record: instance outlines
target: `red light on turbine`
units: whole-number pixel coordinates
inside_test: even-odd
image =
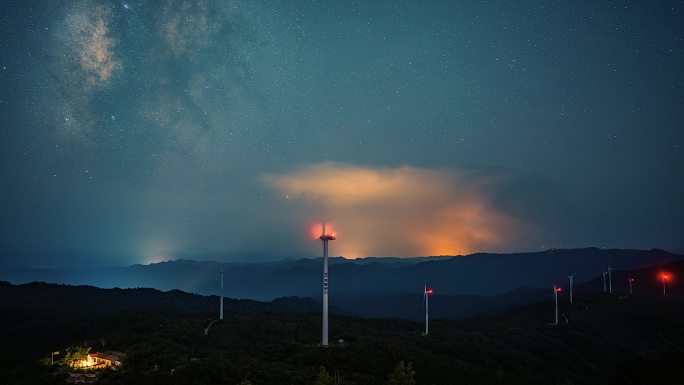
[[[311,224],[309,233],[310,233],[312,239],[321,239],[325,238],[329,240],[336,240],[336,232],[329,223],[325,223],[325,230],[323,224],[319,223],[316,223],[312,225]]]
[[[425,294],[433,294],[433,289],[429,289],[425,291]]]
[[[670,279],[670,274],[668,273],[662,273],[661,276],[662,280],[666,281]]]
[[[562,292],[563,289],[561,287],[557,287],[559,288],[556,288],[557,293],[558,292]]]
[[[629,278],[629,282],[635,282],[635,279],[633,278]]]

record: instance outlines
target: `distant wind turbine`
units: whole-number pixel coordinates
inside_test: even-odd
[[[424,291],[425,315],[425,326],[424,335],[428,336],[429,330],[429,295],[433,294],[433,289],[427,289],[426,283],[425,282]]]
[[[224,291],[224,271],[226,270],[221,269],[220,272],[220,320],[224,319]]]
[[[670,279],[670,275],[667,273],[662,273],[661,276],[663,290],[662,293],[665,298],[666,295],[666,282]]]
[[[633,283],[635,280],[634,278],[630,277],[628,279],[629,287],[629,291],[630,295],[633,294]]]
[[[569,301],[571,305],[573,302],[573,284],[574,274],[576,273],[574,273],[569,276],[568,275],[569,281]]]
[[[555,285],[554,286],[554,290],[555,308],[555,324],[553,325],[559,325],[559,318],[558,297],[558,293],[562,291],[562,288]]]
[[[607,273],[605,270],[602,272],[603,278],[603,289],[604,293],[607,292],[607,286],[606,279]]]
[[[613,268],[609,266],[608,268],[609,286],[609,293],[612,294],[612,272]]]
[[[325,228],[325,224],[323,222],[322,233],[319,239],[323,241],[323,294],[322,327],[322,339],[321,344],[324,348],[328,346],[328,241],[337,239],[336,238],[335,234],[326,234]]]

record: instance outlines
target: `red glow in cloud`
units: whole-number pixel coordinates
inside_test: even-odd
[[[306,166],[293,173],[282,175],[265,175],[264,182],[304,205],[304,210],[312,217],[323,211],[327,217],[334,219],[336,228],[345,233],[344,240],[335,245],[335,253],[349,257],[390,255],[397,256],[438,255],[457,255],[483,250],[497,250],[535,232],[532,226],[497,209],[488,191],[492,178],[472,178],[464,173],[448,170],[430,170],[411,167],[387,168],[353,167],[330,163]],[[311,233],[312,237],[321,235],[320,223]],[[334,231],[326,227],[326,233]]]

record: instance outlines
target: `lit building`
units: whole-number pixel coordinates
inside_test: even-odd
[[[87,366],[98,367],[110,367],[117,368],[122,365],[121,360],[118,356],[113,355],[99,352],[95,352],[88,355],[86,360]]]

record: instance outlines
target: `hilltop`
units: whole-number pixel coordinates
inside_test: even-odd
[[[676,277],[684,277],[684,261],[623,274],[640,277],[638,289],[632,297],[620,289],[611,295],[595,289],[595,280],[578,286],[574,304],[570,306],[565,295],[561,297],[562,322],[558,327],[549,325],[553,318],[553,303],[549,294],[547,299],[514,308],[501,315],[461,320],[433,320],[428,337],[420,336],[422,322],[389,318],[369,319],[340,315],[331,317],[331,341],[344,340],[326,349],[319,348],[320,310],[302,311],[298,307],[309,300],[292,298],[265,303],[254,301],[246,308],[235,307],[242,301],[228,301],[226,319],[213,324],[208,336],[203,334],[209,320],[216,317],[214,297],[205,297],[174,291],[166,293],[147,289],[124,290],[37,284],[15,286],[7,283],[0,285],[1,297],[13,299],[0,304],[0,335],[5,347],[2,358],[4,379],[16,383],[63,383],[63,369],[43,365],[51,351],[84,344],[99,350],[107,349],[124,352],[124,371],[102,373],[101,383],[155,384],[172,382],[193,384],[238,383],[246,379],[255,384],[313,384],[320,366],[344,376],[344,384],[381,384],[401,359],[414,365],[417,384],[599,384],[663,384],[676,383],[684,373],[681,363],[684,358],[684,313],[682,285],[676,280],[671,283],[669,296],[662,298],[656,272],[667,270]]]

